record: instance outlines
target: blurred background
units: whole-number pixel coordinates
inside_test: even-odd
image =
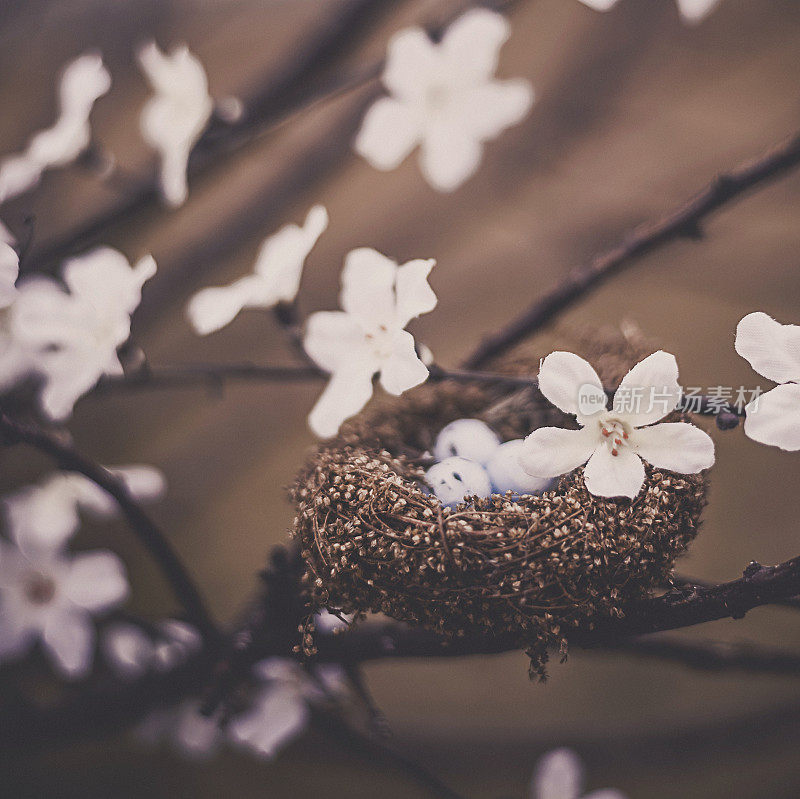
[[[440,305],[411,328],[444,365],[455,365],[481,337],[554,285],[570,268],[617,240],[634,224],[663,213],[722,171],[791,134],[800,120],[800,5],[794,0],[725,0],[700,26],[682,25],[673,0],[621,0],[610,13],[597,13],[575,0],[518,0],[507,12],[513,31],[502,52],[499,76],[529,78],[538,98],[528,118],[487,145],[479,173],[451,195],[437,194],[423,181],[414,156],[392,173],[377,172],[351,150],[364,110],[380,91],[376,81],[315,104],[235,151],[216,151],[190,181],[190,201],[173,212],[146,198],[109,227],[92,231],[91,222],[128,203],[126,180],[104,182],[79,166],[47,173],[41,187],[0,209],[5,224],[22,235],[25,217],[36,216],[29,263],[42,259],[72,231],[87,228],[83,244],[108,243],[133,259],[152,251],[159,267],[134,318],[134,338],[155,366],[192,361],[290,363],[292,354],[269,312],[245,311],[225,330],[202,339],[193,333],[183,313],[190,294],[249,272],[261,240],[286,222],[300,222],[314,202],[326,205],[332,222],[307,260],[300,296],[302,313],[335,307],[343,255],[356,246],[371,246],[398,259],[436,257],[431,280]],[[571,745],[586,761],[591,789],[613,785],[634,797],[794,797],[800,794],[800,682],[790,678],[705,673],[621,654],[576,652],[541,685],[529,683],[523,654],[429,662],[400,661],[367,666],[366,674],[400,747],[468,797],[521,797],[538,756],[556,746]],[[135,63],[134,47],[153,36],[164,49],[185,41],[205,66],[213,98],[240,97],[248,113],[316,48],[297,78],[299,97],[380,61],[391,33],[410,24],[434,25],[469,5],[461,0],[115,0],[4,0],[0,6],[0,156],[17,150],[55,115],[55,79],[63,64],[89,47],[101,50],[115,82],[93,111],[93,131],[134,186],[153,177],[156,161],[139,136],[138,115],[150,91]],[[154,511],[204,590],[219,620],[230,620],[250,594],[269,547],[285,540],[293,514],[283,491],[314,441],[305,423],[319,385],[228,384],[220,395],[200,388],[93,396],[80,401],[70,427],[78,446],[104,463],[150,462],[166,472],[168,495]],[[735,324],[749,311],[763,310],[784,322],[800,322],[800,172],[783,179],[714,216],[701,242],[680,241],[638,262],[571,310],[563,321],[601,324],[630,319],[678,358],[684,385],[770,386],[733,352]],[[425,797],[425,790],[394,768],[309,733],[271,764],[231,752],[200,764],[137,744],[126,735],[3,760],[0,793],[10,797],[195,797],[237,796]],[[749,560],[775,563],[800,553],[800,456],[757,445],[739,431],[713,432],[718,452],[705,526],[679,570],[709,580],[734,579]],[[764,608],[681,635],[800,647],[800,617],[791,610]],[[169,591],[121,522],[101,532],[125,558],[134,586],[131,608],[153,618],[177,611]],[[34,479],[50,465],[23,450],[0,450],[0,486],[6,491]],[[539,336],[544,353],[559,339],[555,329]],[[97,544],[101,531],[86,529],[81,542]]]

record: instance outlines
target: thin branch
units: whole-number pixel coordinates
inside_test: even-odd
[[[97,385],[94,391],[101,394],[115,389],[145,389],[188,388],[203,386],[219,389],[228,381],[237,380],[252,382],[289,382],[327,379],[329,374],[313,364],[284,366],[262,365],[245,362],[222,364],[185,364],[168,367],[152,367],[148,365],[135,372],[119,377],[104,377]],[[525,388],[538,389],[538,379],[531,377],[462,369],[447,369],[433,363],[429,368],[429,382],[487,383],[512,388]],[[679,408],[703,415],[714,415],[720,429],[730,429],[736,426],[744,415],[744,410],[730,404],[720,405],[707,396],[696,395],[682,398]],[[284,324],[290,336],[297,336],[293,324]],[[607,393],[612,397],[615,391],[608,388]],[[301,341],[295,341],[296,346],[302,347]]]
[[[26,444],[50,456],[65,470],[82,474],[109,494],[116,502],[135,533],[157,562],[169,584],[186,611],[188,617],[208,642],[214,642],[218,634],[216,627],[206,607],[200,592],[167,538],[137,503],[123,481],[109,471],[81,453],[54,433],[39,427],[12,419],[4,413],[0,413],[0,434],[6,444]]]
[[[676,586],[685,589],[692,589],[696,587],[705,588],[713,588],[716,584],[710,581],[700,579],[683,575],[673,575],[671,579],[671,583],[670,587]],[[795,609],[800,609],[800,596],[771,602],[771,604],[783,607]]]
[[[618,245],[595,257],[586,264],[570,272],[564,281],[497,332],[483,340],[464,362],[465,368],[474,369],[511,348],[515,344],[538,330],[592,289],[640,257],[678,238],[697,239],[701,234],[701,223],[714,212],[747,192],[789,172],[800,163],[800,134],[796,134],[784,142],[772,148],[757,158],[718,176],[695,196],[655,221],[642,224],[632,230]]]

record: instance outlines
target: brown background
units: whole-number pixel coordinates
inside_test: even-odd
[[[455,364],[482,335],[556,283],[569,268],[618,238],[628,227],[668,209],[723,169],[757,153],[796,128],[799,110],[800,4],[792,0],[723,0],[718,11],[695,29],[680,25],[673,0],[622,0],[612,13],[597,14],[574,0],[521,0],[509,14],[514,31],[502,54],[501,76],[527,76],[538,99],[528,119],[488,146],[479,174],[449,197],[426,186],[413,157],[391,174],[378,173],[351,152],[350,143],[372,86],[318,105],[217,163],[191,183],[190,202],[177,212],[150,207],[97,238],[134,258],[150,250],[160,265],[134,321],[134,335],[154,364],[202,361],[289,362],[290,353],[268,313],[246,312],[227,329],[204,340],[194,335],[183,317],[187,297],[201,286],[228,281],[250,269],[261,238],[321,201],[332,221],[307,263],[301,295],[303,311],[334,307],[342,257],[352,247],[368,245],[399,258],[434,257],[439,308],[413,325],[443,364]],[[546,687],[528,683],[522,654],[444,662],[398,662],[369,666],[367,676],[401,746],[470,797],[520,796],[537,756],[553,746],[573,744],[588,762],[591,788],[614,785],[637,797],[791,797],[800,794],[800,698],[796,679],[708,674],[619,655],[578,653],[564,666],[554,665]],[[169,478],[169,496],[155,511],[223,620],[230,618],[252,590],[254,571],[270,545],[284,540],[292,514],[282,492],[313,440],[304,423],[319,386],[230,385],[219,399],[199,389],[86,398],[71,424],[77,443],[104,463],[145,462],[160,465]],[[208,70],[212,95],[251,97],[347,4],[342,0],[211,1],[6,0],[0,8],[0,152],[12,152],[54,117],[53,78],[63,63],[89,46],[101,48],[114,77],[114,90],[97,104],[93,117],[97,137],[133,175],[149,175],[154,159],[138,136],[137,117],[148,90],[132,59],[134,44],[154,34],[163,47],[185,40]],[[735,323],[748,311],[764,310],[783,321],[800,321],[800,175],[794,175],[723,211],[708,224],[706,240],[670,245],[604,286],[568,314],[568,319],[601,323],[633,319],[678,357],[684,385],[755,385],[761,380],[732,350]],[[399,773],[312,735],[294,745],[273,765],[232,753],[201,766],[139,748],[123,737],[99,745],[79,744],[48,756],[14,759],[1,781],[13,796],[243,796],[420,797],[428,794]],[[712,432],[719,452],[706,524],[681,570],[708,579],[732,579],[751,558],[768,564],[797,554],[800,456],[758,446],[740,432]],[[18,230],[25,214],[36,214],[35,252],[120,199],[114,189],[76,168],[48,174],[40,189],[0,209],[0,216]],[[343,54],[322,69],[322,79],[381,58],[389,35],[404,24],[435,22],[461,4],[447,0],[375,1]],[[797,612],[769,608],[684,634],[800,647]],[[121,524],[103,530],[125,556],[133,577],[135,610],[154,615],[176,610],[165,586]],[[44,463],[18,451],[0,453],[4,485],[36,476]]]

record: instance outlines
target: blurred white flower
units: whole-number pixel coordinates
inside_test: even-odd
[[[379,99],[368,111],[355,141],[355,149],[377,169],[388,170],[396,168],[419,143],[421,147],[420,161],[423,174],[433,188],[444,192],[456,189],[476,171],[480,163],[483,142],[497,137],[507,128],[522,120],[533,103],[533,89],[527,80],[494,80],[500,48],[509,36],[510,26],[503,16],[487,9],[473,9],[464,14],[448,28],[439,44],[434,43],[423,29],[417,27],[401,30],[390,41],[382,81],[391,96]]]
[[[116,501],[101,488],[81,474],[69,472],[56,472],[36,485],[28,486],[3,498],[2,503],[10,535],[17,545],[26,550],[46,550],[63,547],[80,527],[79,511],[88,512],[100,518],[109,518],[117,513]],[[134,498],[141,501],[153,501],[162,496],[165,489],[165,479],[157,468],[141,465],[113,467],[109,471],[121,478]]]
[[[345,683],[344,673],[339,666],[316,667],[315,671],[316,681],[303,670],[296,662],[280,658],[272,658],[259,662],[254,668],[255,676],[263,683],[250,709],[234,718],[229,725],[227,731],[231,741],[252,751],[260,757],[273,758],[279,750],[302,733],[308,724],[310,717],[309,704],[327,699],[343,691]]]
[[[200,650],[202,641],[199,632],[191,625],[183,621],[172,619],[166,619],[157,623],[152,634],[144,631],[141,627],[129,622],[119,622],[109,625],[103,635],[102,648],[107,661],[123,679],[136,679],[153,670],[160,671],[168,671],[182,664],[193,654]]]
[[[11,335],[32,356],[34,370],[44,378],[39,400],[43,411],[52,419],[60,420],[70,416],[75,402],[105,375],[122,375],[122,367],[117,355],[117,348],[126,342],[130,335],[130,316],[140,303],[142,286],[157,270],[152,256],[143,257],[132,268],[122,253],[107,247],[101,247],[66,262],[61,272],[66,289],[50,278],[37,277],[26,280],[18,287],[18,297],[11,309]]]
[[[109,625],[102,635],[102,650],[106,660],[120,677],[126,680],[132,680],[140,678],[150,669],[153,659],[154,646],[151,637],[137,625],[125,622],[120,622]]]
[[[722,0],[676,0],[679,12],[683,21],[689,24],[696,24],[700,22],[712,12]],[[586,5],[598,11],[608,11],[617,4],[618,0],[579,0]]]
[[[755,441],[790,451],[800,450],[800,326],[779,323],[763,312],[754,312],[744,317],[737,326],[735,345],[736,352],[748,361],[756,372],[779,385],[755,398],[745,407],[746,416],[744,426],[745,433]]]
[[[529,799],[625,799],[625,794],[615,789],[603,789],[586,794],[582,794],[585,781],[584,768],[576,753],[566,747],[546,753],[539,761],[533,775],[529,790]]]
[[[552,482],[550,478],[535,477],[527,473],[524,469],[520,459],[524,449],[524,440],[519,439],[506,442],[497,447],[492,457],[485,466],[495,492],[501,494],[511,491],[516,494],[538,494],[549,488]]]
[[[615,394],[612,411],[606,410],[606,397],[600,379],[589,363],[573,353],[555,352],[545,358],[539,371],[539,387],[543,395],[561,410],[576,417],[581,429],[575,431],[546,426],[533,431],[525,440],[520,462],[531,476],[549,478],[569,472],[586,462],[584,477],[587,489],[595,495],[636,497],[644,482],[645,474],[642,458],[655,467],[681,473],[696,473],[714,464],[714,445],[709,436],[695,426],[683,422],[654,424],[676,408],[681,396],[675,357],[659,350],[634,366],[623,379]]]
[[[474,461],[485,466],[491,459],[500,445],[500,438],[483,422],[477,419],[466,418],[453,421],[447,425],[441,430],[436,439],[433,453],[435,458],[440,461],[450,457],[459,457]]]
[[[9,228],[0,220],[0,242],[7,244],[12,246],[16,244],[16,238]]]
[[[75,160],[91,144],[91,130],[89,119],[94,103],[110,89],[111,77],[104,65],[100,53],[85,53],[69,63],[62,72],[59,91],[60,116],[51,128],[39,132],[32,137],[24,153],[10,156],[0,163],[0,203],[28,190],[37,184],[44,170],[51,167],[63,166]]]
[[[459,457],[449,457],[433,465],[426,471],[425,478],[437,498],[445,506],[454,507],[468,496],[475,496],[485,498],[490,496],[492,487],[490,479],[488,474],[482,465],[474,461]]]
[[[15,285],[19,270],[19,257],[7,241],[0,241],[0,392],[8,390],[31,370],[30,358],[13,334],[10,326],[11,308],[18,295]]]
[[[200,712],[201,703],[199,699],[188,699],[178,706],[158,709],[149,713],[135,729],[136,738],[143,743],[153,746],[165,740],[172,744],[181,754],[194,760],[204,760],[215,753],[224,739],[220,724],[220,714],[205,716]]]
[[[189,320],[197,333],[205,335],[220,329],[230,323],[243,308],[269,308],[281,302],[292,303],[298,291],[305,259],[328,224],[328,217],[325,207],[316,204],[310,209],[302,226],[291,224],[284,226],[274,235],[264,240],[258,254],[253,274],[244,277],[224,287],[207,288],[195,294],[191,299],[187,308]]]
[[[206,74],[201,63],[189,50],[186,45],[179,45],[168,54],[161,51],[155,42],[151,41],[138,50],[139,63],[154,92],[143,108],[140,119],[140,128],[145,141],[158,152],[161,159],[160,182],[162,193],[167,203],[174,207],[180,206],[187,198],[187,164],[192,149],[206,127],[214,106],[208,91]]]
[[[304,341],[305,350],[320,368],[331,373],[331,379],[309,416],[309,425],[318,436],[326,437],[334,436],[342,422],[362,409],[373,393],[372,376],[380,373],[380,383],[387,392],[397,395],[423,382],[428,377],[428,369],[416,355],[414,337],[404,329],[410,320],[433,309],[438,301],[427,280],[435,260],[415,260],[400,265],[373,249],[361,248],[352,251],[346,256],[340,296],[342,311],[313,313],[308,319]]]
[[[91,616],[109,611],[124,601],[129,592],[124,565],[111,551],[99,550],[69,556],[61,548],[18,547],[0,540],[0,661],[15,659],[25,655],[39,639],[45,652],[60,672],[68,678],[81,678],[89,673],[93,658],[95,634]]]

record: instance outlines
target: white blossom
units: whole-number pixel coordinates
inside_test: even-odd
[[[474,461],[485,466],[491,459],[500,445],[500,437],[487,425],[479,419],[458,419],[448,424],[441,430],[436,439],[433,452],[435,458],[440,461],[450,457],[459,457]]]
[[[435,263],[433,259],[409,261],[401,266],[373,249],[361,248],[352,251],[346,256],[340,296],[341,311],[313,313],[308,319],[304,341],[305,350],[320,368],[332,374],[329,383],[310,414],[309,423],[316,435],[327,437],[334,435],[343,421],[358,412],[372,396],[373,376],[379,373],[381,386],[390,394],[397,395],[423,382],[429,371],[416,354],[414,337],[404,329],[410,320],[433,309],[438,299],[426,280]]]
[[[755,441],[790,451],[800,450],[800,325],[781,324],[762,312],[754,312],[744,317],[737,326],[735,345],[736,352],[747,360],[755,371],[779,385],[755,398],[745,407],[746,416],[744,426],[745,433]]]
[[[515,494],[538,494],[550,487],[553,481],[549,478],[535,477],[529,474],[524,470],[520,458],[525,448],[523,439],[507,441],[496,448],[492,457],[485,466],[494,491],[500,494],[504,494],[509,491]]]
[[[0,164],[0,202],[16,196],[34,187],[39,182],[42,172],[47,168],[63,166],[75,160],[91,143],[91,131],[89,117],[95,102],[111,88],[111,77],[104,65],[100,53],[85,53],[68,64],[63,71],[60,82],[59,93],[60,114],[54,126],[37,133],[31,138],[25,152],[7,157]]]
[[[145,141],[158,152],[161,160],[160,173],[160,187],[166,202],[175,208],[184,203],[188,195],[187,178],[187,164],[192,149],[206,127],[214,106],[209,94],[206,74],[200,61],[191,53],[186,45],[179,45],[168,54],[161,51],[155,42],[151,41],[138,50],[139,63],[154,92],[143,108],[140,119],[140,128]]]
[[[39,484],[28,486],[3,498],[2,504],[10,535],[17,545],[25,549],[45,550],[63,547],[80,527],[79,510],[101,518],[108,518],[117,514],[117,505],[114,499],[100,487],[81,474],[70,472],[57,472],[45,478]],[[141,465],[112,467],[111,472],[121,478],[133,497],[140,501],[154,501],[164,494],[165,481],[162,473],[153,467]]]
[[[19,257],[7,241],[0,241],[0,393],[7,390],[31,371],[31,363],[29,355],[13,334],[10,322],[12,313],[11,309],[19,294],[15,286],[19,270]]]
[[[500,135],[502,131],[522,120],[533,103],[533,89],[527,80],[494,80],[500,49],[510,34],[509,24],[500,14],[486,9],[473,9],[464,14],[448,28],[439,44],[434,43],[421,27],[400,30],[389,42],[383,83],[390,96],[381,98],[367,111],[354,148],[378,170],[395,169],[419,144],[421,171],[432,187],[445,192],[455,190],[476,171],[480,163],[483,143]]]
[[[18,296],[11,309],[10,333],[32,359],[33,368],[44,379],[39,399],[42,409],[51,419],[60,420],[70,416],[75,402],[105,375],[122,375],[122,367],[116,351],[130,337],[130,316],[140,303],[142,286],[157,270],[152,256],[145,256],[132,267],[122,253],[107,247],[101,247],[66,262],[62,271],[65,287],[48,277],[35,277],[22,282],[18,289]]]
[[[575,752],[566,748],[549,751],[539,761],[530,784],[529,799],[625,799],[625,794],[615,789],[603,789],[586,794],[583,793],[585,778],[583,765]]]
[[[187,308],[188,317],[196,332],[205,335],[220,329],[230,323],[243,308],[269,308],[281,302],[290,303],[294,300],[298,291],[305,259],[328,224],[328,216],[325,208],[317,204],[310,209],[302,226],[291,224],[284,226],[275,234],[264,240],[257,256],[254,272],[226,286],[203,289],[192,297]]]
[[[324,701],[344,691],[345,680],[342,668],[334,665],[316,667],[314,673],[316,680],[304,672],[296,662],[280,658],[272,658],[259,662],[254,668],[254,674],[263,683],[250,709],[237,716],[230,722],[227,731],[231,741],[248,749],[261,757],[272,759],[280,749],[303,732],[310,718],[309,704]]]
[[[200,699],[188,699],[176,707],[160,708],[150,712],[135,729],[136,738],[143,743],[153,746],[163,741],[169,742],[185,757],[199,761],[207,759],[217,751],[224,739],[223,731],[220,727],[220,713],[204,716],[200,711],[201,703]]]
[[[679,12],[683,21],[689,24],[697,24],[707,17],[716,7],[722,0],[676,0]],[[579,0],[585,5],[597,11],[608,11],[616,5],[619,0]]]
[[[449,457],[433,465],[426,471],[425,479],[439,501],[445,506],[454,507],[468,496],[474,496],[485,498],[491,494],[492,485],[488,473],[482,465],[474,461],[459,457]]]
[[[128,596],[128,585],[123,564],[114,553],[102,549],[68,556],[61,548],[23,547],[0,541],[0,661],[16,659],[27,653],[38,640],[57,669],[67,678],[81,678],[89,673],[93,658],[95,634],[91,616],[109,611],[121,603]]]
[[[540,368],[539,387],[543,395],[563,412],[575,415],[580,427],[579,431],[546,426],[535,430],[526,438],[520,461],[524,469],[534,477],[550,478],[569,472],[585,463],[584,476],[587,489],[595,495],[636,497],[644,482],[645,474],[642,459],[658,468],[680,473],[696,473],[711,466],[714,461],[714,446],[709,436],[694,426],[684,422],[654,424],[676,408],[680,400],[681,391],[678,381],[678,368],[674,356],[659,350],[634,366],[623,379],[614,397],[612,410],[606,410],[606,396],[597,373],[586,361],[573,353],[555,351],[545,358]]]
[[[202,640],[196,628],[185,622],[174,619],[164,619],[156,624],[152,633],[146,632],[138,625],[127,622],[120,622],[109,625],[104,634],[102,644],[106,660],[123,679],[136,679],[151,671],[168,671],[180,665],[201,649]]]

